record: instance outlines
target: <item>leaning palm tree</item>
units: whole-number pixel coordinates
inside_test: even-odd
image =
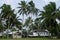
[[[39,9],[35,7],[35,5],[33,1],[31,0],[32,1],[28,2],[28,11],[29,9],[28,14],[36,15],[37,16],[39,12]]]
[[[59,11],[60,10],[56,8],[56,4],[54,2],[50,2],[50,4],[49,4],[44,7],[44,11],[39,11],[41,12],[40,16],[42,16],[40,18],[44,21],[42,22],[46,29],[47,28],[52,34],[53,35],[57,35],[57,30],[56,32],[57,28],[57,23],[56,18],[57,20],[60,14]],[[54,32],[54,30],[55,30],[55,31]]]

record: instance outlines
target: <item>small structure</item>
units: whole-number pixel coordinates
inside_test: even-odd
[[[28,33],[28,36],[31,37],[37,37],[38,35],[38,33],[36,32],[32,32]]]
[[[32,37],[33,36],[44,36],[42,37],[47,36],[51,36],[51,33],[47,30],[38,30],[40,31],[36,30],[31,31],[33,32],[28,33],[28,36]]]
[[[47,30],[42,30],[38,31],[39,36],[51,36],[51,33]]]
[[[22,31],[20,30],[16,31],[12,31],[9,29],[5,30],[3,33],[5,34],[3,35],[8,35],[10,39],[11,38],[21,38],[22,36],[21,37]]]
[[[14,31],[9,33],[8,32],[10,39],[11,37],[14,38],[21,38],[22,36],[21,37],[21,32]]]
[[[0,38],[3,34],[3,32],[0,32]]]

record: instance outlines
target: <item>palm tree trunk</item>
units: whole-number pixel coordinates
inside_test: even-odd
[[[9,38],[8,33],[9,28],[9,24],[8,22],[8,26],[7,30],[8,28],[7,33],[7,40]]]
[[[2,39],[4,39],[4,34],[3,36],[4,32],[4,26],[3,28],[3,32],[2,37],[3,35]]]
[[[10,19],[8,16],[8,28],[9,31],[10,23],[10,21],[9,23]],[[9,32],[8,30],[7,34],[7,40],[9,38],[9,34],[8,33]]]

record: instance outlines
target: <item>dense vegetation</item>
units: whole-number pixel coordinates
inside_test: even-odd
[[[29,30],[30,31],[30,30],[34,30],[34,29],[40,30],[40,29],[46,29],[49,30],[52,35],[52,36],[57,36],[57,37],[60,37],[60,23],[57,22],[56,20],[58,19],[60,21],[60,11],[59,8],[56,8],[56,5],[55,2],[50,2],[51,3],[43,7],[44,10],[41,10],[35,7],[35,4],[33,3],[33,1],[31,1],[27,3],[25,1],[21,1],[20,3],[18,3],[19,6],[18,8],[19,8],[18,13],[15,13],[15,9],[13,9],[11,8],[11,5],[4,4],[0,8],[1,12],[0,12],[0,32],[2,32],[5,31],[6,29],[12,29],[13,26],[15,26],[21,30],[22,30],[22,27],[26,26],[26,27],[29,27],[31,29]],[[24,20],[24,17],[25,15],[30,17],[27,17],[27,19],[26,20]],[[34,17],[35,16],[37,17],[35,19],[32,19],[32,16]],[[20,15],[22,15],[23,17],[22,19],[18,17],[20,17]],[[17,14],[20,14],[19,16],[17,16]],[[29,15],[32,15],[32,16],[29,16]],[[24,22],[25,21],[25,22]]]

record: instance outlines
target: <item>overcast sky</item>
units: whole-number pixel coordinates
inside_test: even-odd
[[[44,9],[42,8],[51,1],[54,2],[56,2],[58,8],[60,5],[60,0],[33,0],[37,8],[41,9],[40,10]],[[18,3],[22,0],[0,0],[0,5],[4,4],[3,3],[9,4],[13,7],[11,8],[15,8],[16,9],[18,5]],[[31,0],[26,0],[24,1],[29,2]]]

